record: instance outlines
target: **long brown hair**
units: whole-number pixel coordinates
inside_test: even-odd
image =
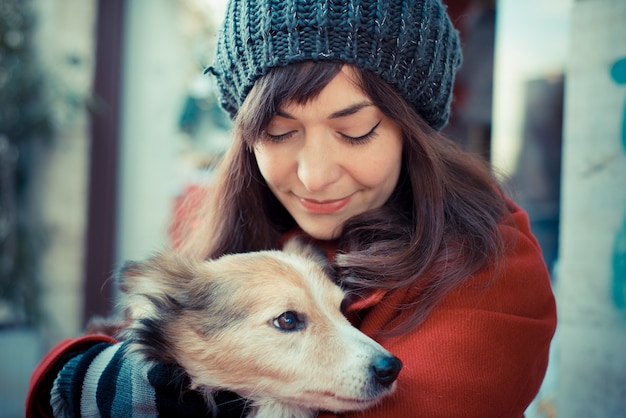
[[[412,315],[395,330],[400,332],[417,325],[447,293],[489,262],[496,262],[502,247],[498,226],[507,213],[504,197],[486,162],[462,151],[450,140],[430,127],[394,89],[371,73],[357,71],[359,80],[354,80],[382,111],[401,126],[404,137],[403,163],[400,179],[392,195],[383,207],[359,215],[347,221],[338,243],[338,251],[335,261],[341,284],[351,292],[365,292],[369,289],[385,289],[410,288],[419,294],[419,303],[410,303]],[[198,257],[211,258],[225,254],[276,248],[283,234],[298,225],[273,195],[259,172],[252,148],[281,104],[290,101],[302,104],[315,97],[342,68],[342,63],[305,62],[271,70],[255,84],[235,118],[234,142],[223,160],[216,185],[204,208],[207,221],[190,231],[182,249]]]

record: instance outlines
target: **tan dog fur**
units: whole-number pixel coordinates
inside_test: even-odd
[[[268,251],[224,256],[212,261],[190,262],[173,253],[164,253],[144,263],[131,263],[124,268],[121,276],[122,302],[133,321],[121,337],[131,341],[129,355],[140,355],[143,359],[179,364],[190,377],[192,388],[203,392],[210,403],[213,391],[232,390],[254,403],[249,418],[314,417],[317,410],[344,411],[368,408],[393,391],[401,363],[384,348],[352,326],[341,313],[340,306],[345,293],[329,279],[325,266],[325,258],[312,249],[293,240],[286,244],[285,251]],[[384,371],[372,371],[382,364]]]

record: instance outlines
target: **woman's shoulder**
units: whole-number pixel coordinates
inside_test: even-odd
[[[524,210],[513,202],[509,201],[510,216],[499,225],[504,247],[502,252],[448,293],[434,308],[425,321],[425,324],[432,323],[434,318],[439,319],[453,327],[459,323],[459,315],[465,318],[482,318],[489,327],[489,321],[505,317],[512,319],[516,317],[521,320],[538,320],[553,328],[556,323],[556,305],[549,272],[543,258],[542,252],[538,242],[531,232],[528,216]],[[410,311],[402,307],[418,305],[424,296],[423,292],[417,286],[414,288],[402,288],[388,291],[381,303],[371,304],[368,316],[372,332],[389,329],[401,322],[404,315],[411,315]],[[482,315],[489,311],[491,315]]]
[[[554,295],[549,271],[543,257],[542,251],[538,241],[531,231],[529,218],[525,210],[509,199],[507,205],[510,212],[508,218],[498,225],[503,242],[503,251],[482,268],[471,276],[461,285],[442,301],[443,307],[459,305],[469,308],[497,310],[503,314],[518,315],[522,317],[534,317],[543,316],[551,318],[555,309]]]

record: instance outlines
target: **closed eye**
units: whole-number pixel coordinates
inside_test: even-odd
[[[291,131],[281,134],[271,134],[265,131],[264,133],[265,139],[271,142],[275,143],[279,143],[289,139],[296,131]]]
[[[347,135],[340,133],[339,134],[342,138],[350,143],[355,145],[367,143],[371,139],[377,134],[376,130],[382,121],[382,120],[376,123],[370,131],[363,135],[355,137]]]

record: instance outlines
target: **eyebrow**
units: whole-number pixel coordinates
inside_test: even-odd
[[[366,101],[356,103],[345,108],[337,111],[329,115],[328,119],[335,119],[343,117],[352,115],[358,112],[362,109],[367,107],[374,106],[373,102]],[[276,115],[289,119],[296,119],[292,115],[279,109],[276,113]]]

